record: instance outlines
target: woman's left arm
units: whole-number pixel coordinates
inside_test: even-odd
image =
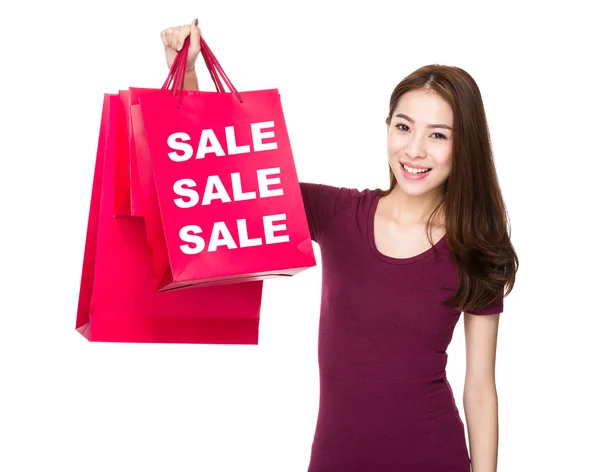
[[[499,314],[491,315],[477,315],[465,313],[464,320],[466,351],[466,371],[463,395],[463,402],[467,426],[472,472],[497,472],[498,446],[499,429],[498,424],[498,401],[495,380],[495,367]]]

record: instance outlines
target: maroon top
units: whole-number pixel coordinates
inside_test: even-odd
[[[461,313],[442,304],[458,287],[456,269],[444,236],[436,245],[437,258],[433,248],[413,257],[400,259],[386,256],[376,249],[373,227],[374,216],[380,192],[376,190],[357,190],[302,182],[301,187],[312,239],[318,243],[321,251],[322,287],[318,347],[320,382],[320,405],[308,472],[470,472],[470,465],[464,425],[457,410],[451,387],[446,378],[447,349]],[[503,303],[503,298],[475,314],[502,313]]]

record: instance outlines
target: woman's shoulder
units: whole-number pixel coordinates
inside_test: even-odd
[[[329,209],[330,214],[337,214],[354,205],[363,205],[371,201],[381,192],[379,189],[361,188],[319,183],[301,182],[300,185],[304,199],[307,203],[311,203],[317,205],[322,208],[324,207]]]
[[[354,187],[318,183],[300,182],[301,191],[305,209],[311,231],[314,239],[318,241],[322,232],[329,227],[332,221],[344,215],[353,215],[362,214],[370,208],[378,191],[366,188],[362,189]]]
[[[362,188],[343,186],[330,184],[306,182],[299,182],[303,192],[308,192],[328,198],[347,200],[366,198],[372,198],[382,192],[380,189]]]

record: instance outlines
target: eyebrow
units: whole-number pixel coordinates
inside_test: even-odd
[[[453,128],[445,124],[431,124],[426,126],[428,127],[426,128],[442,128],[450,130]],[[402,118],[408,121],[413,124],[414,124],[414,120],[404,114],[400,113],[395,116],[397,117]]]

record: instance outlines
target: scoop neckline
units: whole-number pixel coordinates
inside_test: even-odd
[[[375,196],[372,201],[369,211],[368,228],[368,237],[370,249],[376,257],[384,262],[392,264],[407,264],[417,262],[430,256],[446,242],[446,234],[443,235],[438,242],[423,252],[419,254],[406,258],[397,258],[385,255],[379,251],[375,243],[374,230],[374,222],[376,210],[380,199],[382,195],[381,191],[375,191]]]

